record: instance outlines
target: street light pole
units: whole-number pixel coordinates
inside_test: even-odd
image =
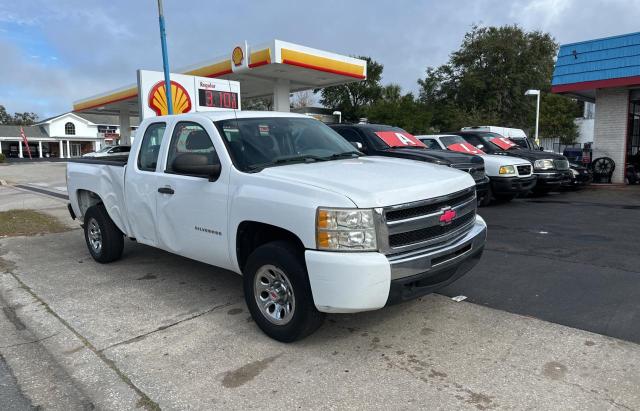
[[[539,136],[539,128],[540,106],[540,102],[541,94],[540,90],[532,89],[525,91],[525,96],[534,95],[538,96],[537,97],[536,110],[535,133],[535,141],[536,145],[540,145]]]
[[[167,47],[166,42],[166,35],[164,17],[162,0],[158,0],[158,4],[159,24],[160,30],[161,44],[163,63],[164,76],[165,82],[165,90],[168,110],[168,114],[173,114],[173,108],[171,90],[170,75],[168,57]]]
[[[540,145],[539,136],[539,127],[540,107],[540,101],[541,95],[540,97],[540,92],[538,92],[537,97],[536,119],[535,128],[535,142],[538,147]]]

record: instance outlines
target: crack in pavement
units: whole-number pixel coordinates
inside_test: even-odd
[[[99,350],[85,337],[72,326],[63,318],[55,312],[52,308],[12,271],[7,271],[20,285],[27,292],[34,298],[41,303],[45,310],[59,321],[72,333],[90,350],[112,370],[126,384],[137,393],[140,398],[138,402],[139,406],[143,407],[149,411],[161,411],[160,406],[154,401],[143,391],[121,370],[117,366],[114,361],[109,358]]]
[[[61,333],[57,332],[46,337],[30,341],[18,343],[10,345],[4,346],[0,346],[0,349],[4,349],[16,347],[24,345],[36,343],[41,342],[58,335]]]
[[[165,326],[161,326],[153,330],[139,335],[123,341],[115,343],[107,347],[101,349],[98,351],[102,352],[118,346],[125,345],[142,340],[148,336],[157,332],[162,331],[187,321],[200,317],[213,311],[233,305],[236,302],[228,302],[213,307],[209,309],[194,315],[180,320]]]

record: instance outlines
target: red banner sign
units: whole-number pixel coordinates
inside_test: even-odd
[[[504,150],[508,150],[513,147],[517,146],[518,145],[508,138],[504,137],[497,137],[490,139],[490,142],[498,146],[499,147]]]
[[[447,147],[448,150],[460,152],[468,154],[484,154],[484,152],[471,144],[466,142],[464,143],[458,143],[452,144],[448,146]]]
[[[23,127],[20,127],[20,131],[23,142],[28,154],[30,159],[32,159],[32,155],[31,154],[30,149],[27,138],[24,132]]]
[[[390,147],[400,147],[411,146],[427,148],[424,144],[414,136],[406,132],[386,131],[379,131],[374,133]]]

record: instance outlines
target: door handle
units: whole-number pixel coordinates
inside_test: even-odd
[[[174,194],[174,190],[170,187],[160,187],[159,189],[158,187],[158,192],[164,194],[170,194],[170,195]]]

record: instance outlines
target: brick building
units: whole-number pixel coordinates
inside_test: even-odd
[[[604,156],[612,158],[617,165],[611,181],[618,183],[624,182],[625,164],[640,159],[640,32],[623,35],[562,45],[559,51],[552,81],[552,92],[570,95],[582,100],[595,103],[594,138],[593,142],[594,158]]]

